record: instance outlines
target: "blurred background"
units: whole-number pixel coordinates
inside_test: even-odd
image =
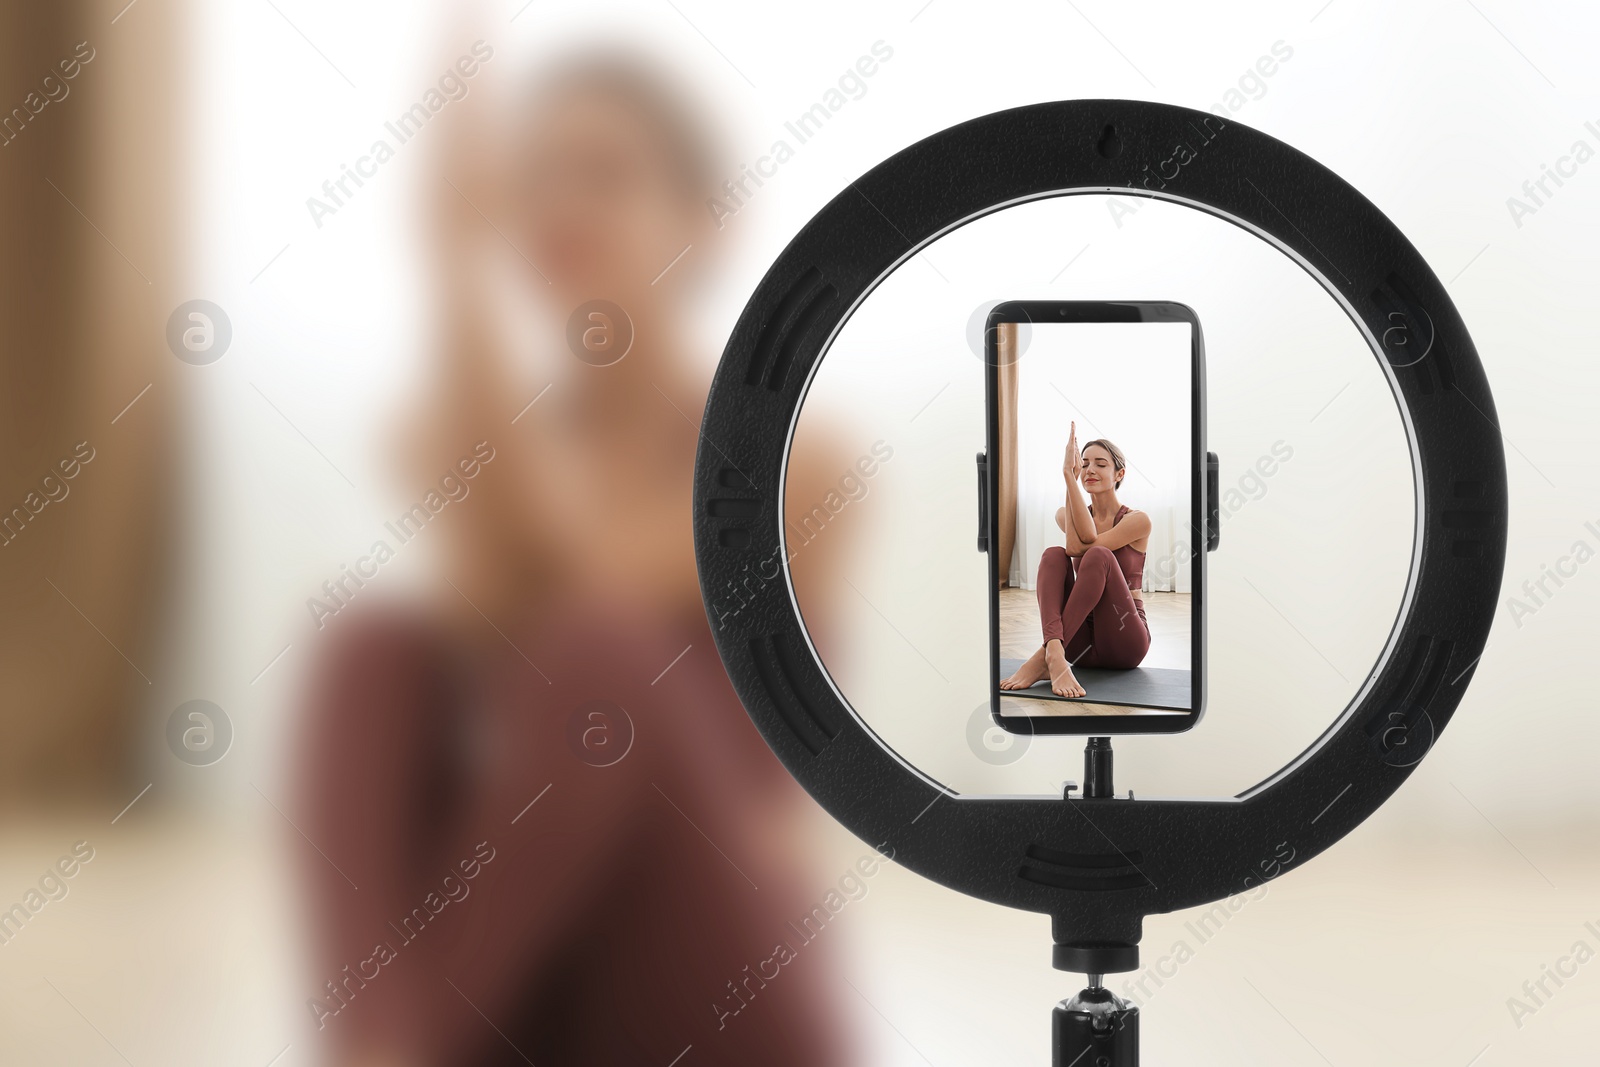
[[[787,239],[848,182],[896,150],[953,123],[1017,104],[1082,96],[1154,99],[1214,111],[1268,132],[1330,166],[1392,217],[1448,285],[1495,387],[1513,500],[1502,612],[1455,724],[1395,798],[1337,848],[1279,880],[1203,937],[1185,912],[1147,919],[1139,999],[1151,1063],[1578,1063],[1600,1033],[1597,736],[1586,657],[1600,605],[1593,418],[1600,89],[1588,52],[1597,16],[1577,5],[1341,0],[1233,7],[908,3],[759,11],[706,1],[350,4],[112,1],[0,5],[0,324],[0,663],[0,1045],[6,1062],[75,1064],[966,1063],[1045,1059],[1047,1009],[1078,983],[1048,966],[1046,921],[960,898],[877,858],[786,782],[721,681],[688,555],[688,477],[708,378],[741,305]],[[982,263],[930,249],[885,283],[886,298],[947,304],[955,321],[899,392],[863,393],[883,367],[819,376],[798,433],[790,499],[815,500],[880,439],[896,449],[878,482],[803,559],[816,571],[857,566],[883,583],[814,611],[820,653],[862,715],[922,767],[961,790],[1033,791],[1078,773],[1076,745],[996,766],[965,733],[976,698],[943,703],[928,731],[870,668],[838,657],[865,633],[906,678],[925,661],[881,621],[919,610],[902,572],[872,567],[873,545],[906,545],[902,523],[949,453],[965,495],[977,412],[958,401],[982,367],[954,331],[988,298],[1091,295],[1162,246],[1214,239],[1161,226],[1161,205],[1054,218],[1026,264],[1034,290],[993,292]],[[1328,428],[1312,471],[1334,478],[1342,446],[1393,527],[1307,530],[1301,577],[1270,593],[1307,611],[1316,657],[1285,634],[1252,719],[1212,717],[1189,738],[1131,743],[1118,786],[1221,794],[1249,788],[1316,736],[1348,698],[1321,670],[1364,671],[1384,637],[1316,614],[1341,595],[1341,534],[1356,537],[1378,616],[1406,554],[1409,482],[1374,370],[1335,403],[1270,380],[1271,412]],[[1281,282],[1303,339],[1345,359],[1354,330],[1307,279]],[[949,667],[972,620],[923,615],[910,643]],[[834,353],[874,352],[906,319],[866,304]],[[1192,251],[1146,278],[1206,284],[1210,252]],[[1324,483],[1285,478],[1266,499],[1292,503]],[[1250,337],[1245,305],[1221,315]]]

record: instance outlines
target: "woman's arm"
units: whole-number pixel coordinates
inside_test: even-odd
[[[453,150],[444,154],[434,184],[433,259],[438,268],[440,377],[432,386],[423,427],[406,429],[413,442],[411,458],[431,481],[448,471],[478,442],[484,442],[495,462],[472,487],[473,506],[449,518],[462,546],[454,554],[452,578],[476,607],[494,618],[546,590],[552,582],[560,553],[544,510],[548,451],[538,447],[542,432],[534,418],[514,427],[511,422],[533,391],[532,384],[520,389],[510,381],[502,335],[495,327],[502,319],[493,295],[499,290],[498,259],[484,250],[501,237],[473,205],[482,204],[491,214],[507,197],[502,161],[479,149],[491,134],[475,125],[452,126]],[[446,160],[455,164],[446,181]]]
[[[1082,465],[1081,455],[1077,445],[1074,420],[1071,425],[1063,468],[1063,473],[1066,486],[1066,500],[1064,508],[1058,514],[1058,522],[1068,534],[1068,554],[1081,554],[1081,546],[1078,552],[1072,552],[1073,536],[1082,547],[1094,543],[1096,539],[1095,525],[1083,495],[1079,481]]]
[[[1077,557],[1082,555],[1088,546],[1078,535],[1075,524],[1069,521],[1069,509],[1064,506],[1057,509],[1055,520],[1066,536],[1066,550],[1069,556]]]
[[[1066,517],[1070,518],[1070,535],[1075,536],[1084,545],[1096,542],[1096,528],[1086,500],[1078,482],[1074,479],[1068,482],[1066,504],[1064,510]]]
[[[1131,510],[1112,528],[1098,534],[1095,543],[1113,550],[1145,540],[1151,532],[1152,524],[1148,515],[1142,511]]]
[[[1068,510],[1064,507],[1058,509],[1055,516],[1057,524],[1065,532],[1067,540],[1066,549],[1069,556],[1079,557],[1091,545],[1098,545],[1114,550],[1147,538],[1152,530],[1151,519],[1142,511],[1129,511],[1120,522],[1108,530],[1097,533],[1086,539],[1079,536],[1076,525],[1067,523]]]

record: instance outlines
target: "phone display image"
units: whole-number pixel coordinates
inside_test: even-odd
[[[996,307],[988,317],[989,441],[986,484],[989,524],[993,706],[1000,725],[1021,733],[1175,732],[1192,726],[1202,712],[1204,516],[1203,360],[1198,318],[1182,304],[1143,302],[1010,302]]]

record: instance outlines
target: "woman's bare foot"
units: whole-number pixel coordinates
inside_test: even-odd
[[[1003,690],[1017,690],[1029,688],[1048,675],[1045,652],[1042,646],[1010,676],[1001,682],[999,688]]]
[[[1078,683],[1064,654],[1064,649],[1061,643],[1053,640],[1045,645],[1045,658],[1051,681],[1052,692],[1059,696],[1070,698],[1079,698],[1086,695],[1085,689]]]

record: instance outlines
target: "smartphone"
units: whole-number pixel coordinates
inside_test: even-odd
[[[979,457],[979,547],[989,555],[992,711],[997,724],[1011,732],[1097,735],[1180,732],[1198,724],[1205,706],[1205,559],[1218,542],[1215,457],[1206,451],[1203,339],[1197,314],[1185,304],[1155,301],[1007,301],[994,306],[985,322],[987,449]]]

